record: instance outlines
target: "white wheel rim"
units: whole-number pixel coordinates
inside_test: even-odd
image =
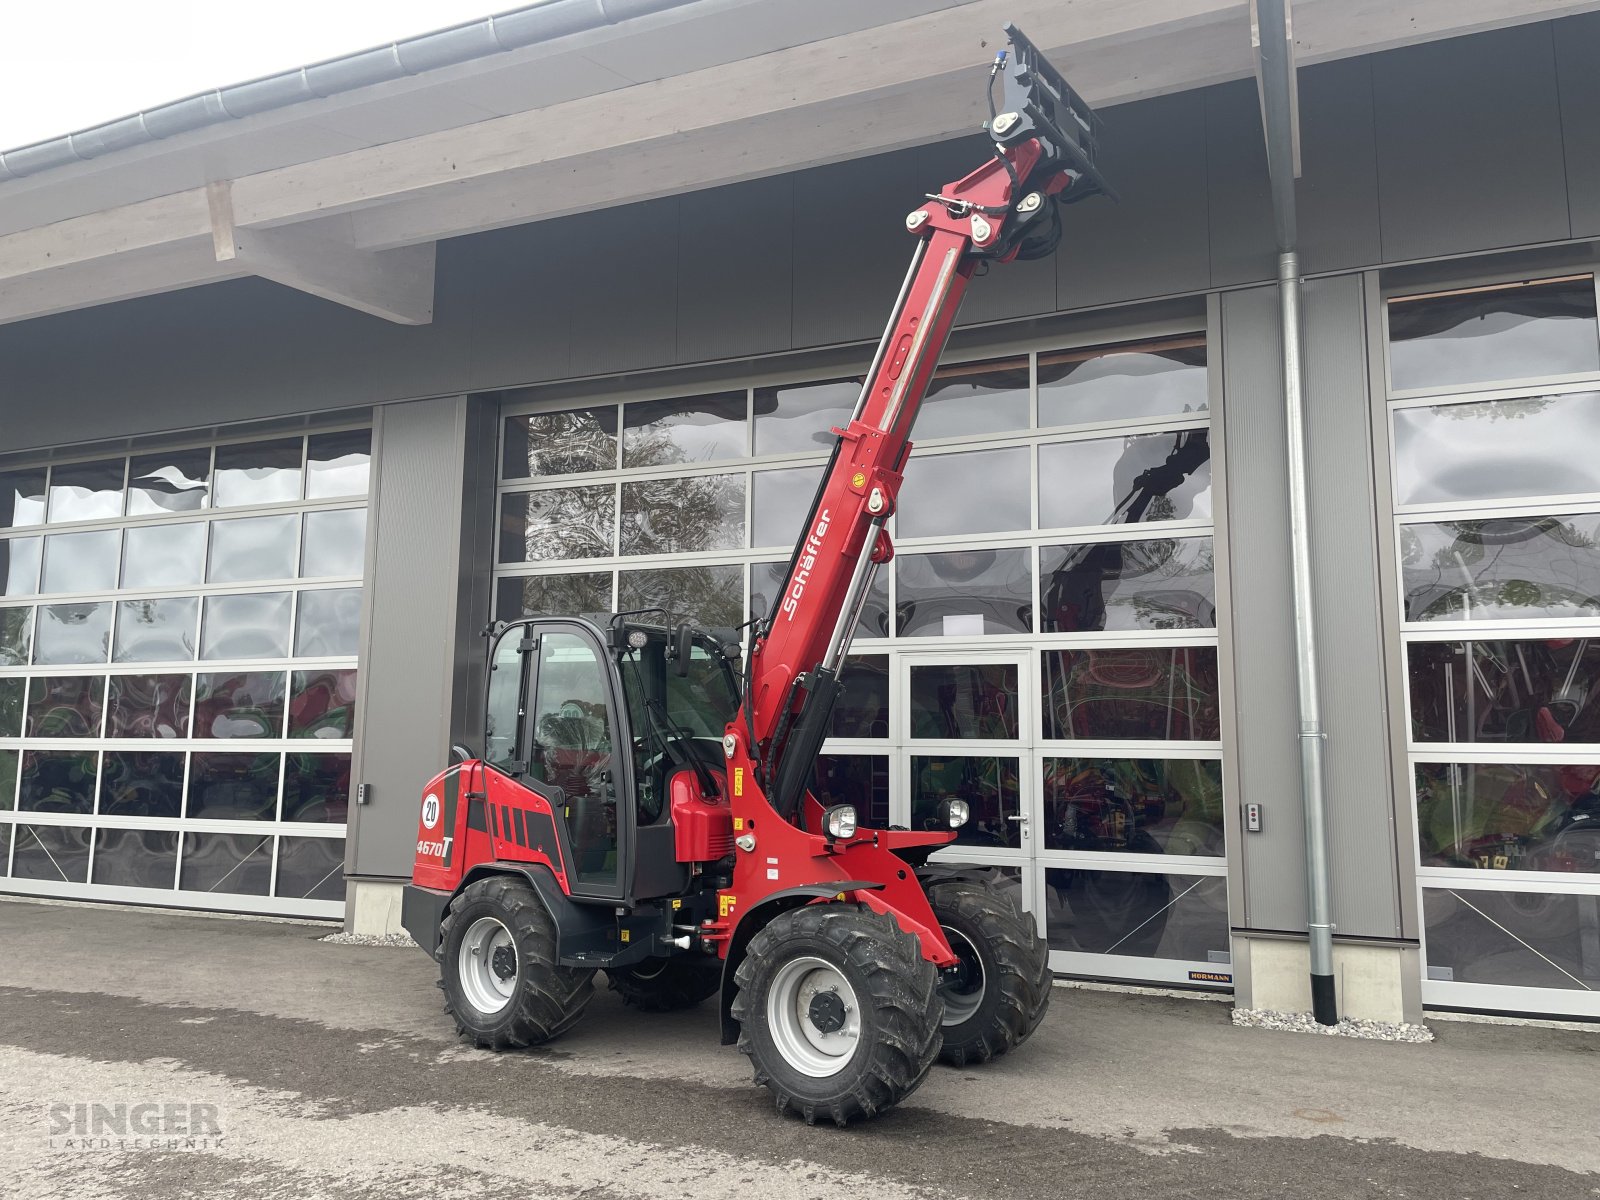
[[[861,1018],[859,1001],[847,978],[835,967],[819,957],[805,956],[786,963],[778,970],[767,995],[767,1022],[774,1044],[785,1061],[799,1072],[813,1078],[824,1078],[837,1074],[851,1061],[861,1041]],[[834,1024],[828,1017],[838,1014],[838,1006],[842,1006],[841,1024],[836,1028],[823,1028]],[[818,1024],[817,1016],[823,1017],[823,1025]]]
[[[468,928],[458,950],[458,974],[465,997],[475,1010],[487,1017],[500,1012],[511,1002],[516,990],[518,967],[516,946],[508,928],[497,918],[485,916],[478,919]],[[509,976],[504,973],[509,965]]]
[[[960,977],[941,977],[939,991],[945,1002],[945,1013],[941,1025],[948,1027],[960,1024],[971,1018],[982,1005],[986,992],[986,980],[981,957],[975,944],[966,935],[951,927],[943,926],[943,931],[952,949],[962,961],[960,965],[966,969]]]

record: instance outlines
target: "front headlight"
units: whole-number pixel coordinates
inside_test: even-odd
[[[853,837],[858,828],[857,812],[853,805],[846,804],[829,807],[824,813],[824,830],[830,838],[843,840]]]
[[[970,808],[967,801],[957,798],[947,798],[941,805],[943,819],[949,828],[956,829],[960,828],[966,824],[970,816]]]

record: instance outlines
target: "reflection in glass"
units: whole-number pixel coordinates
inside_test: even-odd
[[[15,878],[45,880],[55,882],[82,883],[87,881],[91,830],[79,827],[19,824],[15,828],[12,874]]]
[[[1600,764],[1501,764],[1419,763],[1415,765],[1420,860],[1424,866],[1572,873],[1600,873]]]
[[[1038,355],[1039,427],[1109,421],[1139,417],[1175,415],[1208,409],[1208,385],[1204,339],[1196,337],[1168,339],[1118,346],[1043,352]]]
[[[612,484],[596,486],[550,489],[533,492],[504,494],[501,499],[499,562],[506,563],[605,557],[614,553],[616,497]]]
[[[1407,621],[1542,618],[1593,618],[1600,615],[1600,513],[1565,516],[1524,516],[1466,520],[1400,526],[1400,535]]]
[[[34,658],[35,664],[86,664],[106,661],[110,642],[112,606],[109,602],[81,604],[58,604],[41,606],[38,611]]]
[[[889,637],[888,566],[876,571],[853,636],[857,638]],[[751,568],[751,586],[750,609],[747,619],[759,617],[764,619],[772,613],[775,600],[782,587],[789,563],[785,560],[780,562],[755,563]]]
[[[744,544],[744,475],[726,474],[623,482],[622,488],[621,553],[625,555],[682,553],[737,548]]]
[[[1600,434],[1600,392],[1584,392],[1393,410],[1396,498],[1401,505],[1530,496],[1580,494],[1600,491],[1600,461],[1590,455],[1572,453],[1574,445],[1590,445]]]
[[[26,679],[19,677],[2,677],[0,681],[0,738],[13,738],[22,736]],[[6,794],[0,784],[0,809],[8,806]]]
[[[304,542],[301,573],[303,577],[362,577],[364,570],[365,533],[367,513],[364,508],[307,512],[304,517]]]
[[[1600,340],[1597,336],[1595,290],[1591,276],[1574,279],[1501,288],[1478,288],[1449,294],[1393,298],[1388,302],[1390,379],[1393,389],[1439,388],[1600,369]]]
[[[204,508],[207,500],[211,453],[208,447],[166,453],[136,456],[131,460],[127,501],[127,515],[137,516],[194,511]]]
[[[11,528],[42,524],[45,518],[46,472],[44,468],[0,473],[0,528]]]
[[[294,653],[299,657],[353,657],[358,654],[361,611],[361,590],[357,588],[300,592]]]
[[[298,518],[289,514],[212,522],[211,549],[207,572],[208,582],[236,582],[294,577],[298,538]]]
[[[812,794],[824,808],[839,804],[855,805],[860,827],[883,829],[889,825],[889,758],[877,755],[820,755],[817,760],[812,782]]]
[[[1023,548],[962,550],[939,554],[900,554],[894,559],[898,588],[898,636],[967,636],[1031,631],[1033,583],[1030,552]]]
[[[182,890],[256,895],[265,896],[269,891],[273,838],[258,834],[227,834],[190,832],[185,835],[179,885]]]
[[[50,482],[48,520],[53,523],[95,520],[120,516],[122,512],[125,460],[118,458],[86,463],[57,464],[53,469]]]
[[[832,710],[829,736],[836,738],[857,738],[883,739],[890,737],[890,685],[888,659],[883,655],[850,655],[845,658],[840,676],[840,687]]]
[[[196,678],[194,736],[198,738],[278,738],[283,736],[285,704],[285,675],[281,672],[250,672],[246,673],[202,673]]]
[[[1194,537],[1046,546],[1040,550],[1042,632],[1070,633],[1112,630],[1216,628],[1215,569],[1212,538]]]
[[[48,593],[93,592],[111,590],[116,586],[119,533],[115,529],[65,534],[52,534],[46,537],[42,591]]]
[[[1408,645],[1413,738],[1421,742],[1500,743],[1591,743],[1600,741],[1600,641],[1582,638],[1511,641],[1419,642]]]
[[[106,737],[111,738],[175,738],[188,736],[191,687],[191,676],[164,673],[160,675],[114,675],[110,677]]]
[[[12,596],[35,594],[38,588],[42,551],[42,538],[35,536],[6,539],[0,539],[0,590],[0,594]]]
[[[0,607],[0,666],[19,666],[28,664],[31,649],[33,612],[30,607]]]
[[[126,588],[154,588],[193,584],[201,581],[206,555],[206,526],[203,522],[131,527],[124,532],[125,548],[122,570],[122,586]]]
[[[743,593],[743,570],[737,564],[619,572],[619,612],[658,607],[674,618],[692,617],[704,626],[732,629],[740,624]]]
[[[23,811],[69,814],[88,814],[93,808],[98,755],[94,751],[78,750],[53,751],[24,750],[22,754],[18,808]],[[80,829],[85,838],[88,832]]]
[[[14,809],[17,789],[20,751],[13,749],[0,751],[0,811],[9,811]],[[0,841],[0,854],[3,854],[7,843]],[[0,825],[0,830],[4,830],[6,826]],[[0,876],[5,873],[0,869]]]
[[[191,818],[216,819],[273,820],[275,816],[279,783],[280,754],[247,754],[220,752],[195,752],[191,756],[186,815]]]
[[[994,362],[953,364],[939,368],[932,379],[914,429],[918,440],[985,434],[1024,429],[1029,425],[1029,366],[1026,357]]]
[[[897,536],[904,538],[956,536],[963,534],[1025,530],[1031,526],[1029,451],[1025,446],[1001,449],[911,457],[906,470],[896,517]]]
[[[184,779],[184,754],[180,752],[142,751],[105,751],[100,776],[100,797],[98,811],[100,815],[177,819],[181,814]],[[169,869],[167,886],[171,882]]]
[[[290,607],[290,592],[273,592],[239,595],[209,596],[205,598],[201,653],[203,659],[241,658],[245,659],[282,658],[288,655]]]
[[[915,739],[974,739],[1013,740],[1018,737],[1018,667],[1013,663],[911,665],[909,675],[910,736]]]
[[[1201,429],[1042,445],[1039,449],[1039,527],[1054,528],[1124,524],[1169,520],[1211,520],[1212,512],[1208,431]]]
[[[617,469],[617,410],[614,405],[597,408],[509,417],[504,422],[502,476],[506,480]]]
[[[284,837],[279,839],[277,866],[277,885],[274,894],[280,897],[338,902],[345,901],[346,885],[343,871],[345,844],[342,838]]]
[[[1007,757],[940,755],[913,755],[910,759],[911,827],[916,830],[949,830],[947,819],[939,812],[943,800],[957,797],[968,802],[970,815],[967,823],[958,829],[955,845],[991,848],[1019,848],[1021,821],[1011,819],[1021,815],[1018,758]]]
[[[289,737],[294,738],[347,739],[352,738],[356,695],[356,672],[352,670],[293,671],[289,707]]]
[[[757,388],[754,395],[755,429],[755,455],[760,455],[830,450],[834,441],[830,428],[848,425],[862,388],[860,378],[835,381]]]
[[[287,756],[284,779],[282,821],[341,823],[347,820],[350,785],[350,755],[291,753]]]
[[[34,676],[30,683],[25,736],[39,738],[54,737],[83,738],[100,736],[102,711],[107,677],[100,675],[74,675],[70,676]]]
[[[774,546],[792,546],[798,539],[823,473],[823,465],[818,465],[757,472],[753,473],[752,516],[752,545],[757,547]]]
[[[1424,888],[1423,897],[1428,979],[1444,981],[1592,991],[1600,990],[1600,956],[1592,931],[1600,926],[1600,896],[1542,893],[1529,890],[1512,892]]]
[[[1224,857],[1223,798],[1220,760],[1045,758],[1043,776],[1044,816],[1044,848],[1054,850]]]
[[[101,885],[172,889],[175,883],[179,835],[176,831],[101,828],[96,831],[96,839],[92,882]]]
[[[1229,961],[1230,942],[1225,877],[1098,870],[1050,869],[1045,872],[1046,930],[1050,949],[1055,950],[1216,963]]]
[[[114,662],[188,661],[194,658],[199,598],[191,596],[122,601],[117,606]]]
[[[1217,652],[1214,647],[1155,647],[1098,650],[1074,649],[1041,651],[1045,738],[1050,739],[1139,739],[1215,741],[1220,738],[1220,708],[1218,695]]]
[[[631,468],[700,463],[744,456],[746,443],[746,394],[743,390],[710,395],[629,403],[624,407],[623,467]]]
[[[216,506],[233,506],[267,504],[298,499],[301,493],[302,439],[295,438],[220,446],[216,450],[214,485]]]
[[[510,621],[533,616],[581,615],[585,613],[609,613],[612,609],[612,578],[609,571],[500,578],[496,583],[495,619]]]
[[[368,491],[371,454],[371,431],[366,429],[312,435],[308,440],[306,497],[316,499],[361,495]]]

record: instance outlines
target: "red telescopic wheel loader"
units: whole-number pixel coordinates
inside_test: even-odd
[[[682,1008],[719,995],[724,1045],[736,1041],[780,1110],[843,1124],[883,1112],[917,1089],[937,1057],[958,1065],[988,1060],[1025,1041],[1043,1018],[1051,991],[1046,947],[1029,915],[982,872],[928,862],[969,817],[964,800],[945,800],[937,831],[864,828],[851,804],[822,805],[808,790],[839,685],[840,667],[875,572],[894,553],[885,525],[895,510],[914,421],[972,275],[983,264],[1048,256],[1061,238],[1061,203],[1112,192],[1096,167],[1100,121],[1019,31],[1007,25],[1009,49],[997,55],[987,78],[994,156],[907,216],[915,254],[850,421],[841,428],[773,610],[751,630],[748,654],[737,636],[661,610],[516,621],[492,625],[483,748],[453,747],[454,764],[425,786],[414,870],[402,904],[405,928],[440,964],[446,1011],[473,1044],[499,1049],[544,1044],[582,1015],[599,969],[627,1001],[646,1011]]]

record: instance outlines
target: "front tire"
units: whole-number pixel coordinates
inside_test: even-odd
[[[940,976],[940,991],[945,1003],[941,1059],[954,1066],[985,1062],[1001,1055],[1025,1041],[1039,1025],[1048,1007],[1052,986],[1047,944],[1038,935],[1033,921],[1002,896],[979,884],[955,881],[929,886],[928,899],[960,963]]]
[[[753,1061],[755,1082],[770,1089],[779,1112],[798,1112],[809,1125],[824,1117],[841,1126],[883,1112],[911,1094],[923,1081],[940,1049],[942,1008],[934,966],[922,957],[918,940],[902,931],[893,919],[852,903],[811,904],[779,915],[755,936],[738,968],[732,1014],[741,1026],[739,1049]]]
[[[511,876],[494,876],[473,882],[452,901],[442,921],[439,959],[446,1011],[454,1018],[458,1033],[478,1047],[498,1050],[536,1046],[561,1035],[580,1018],[593,992],[592,971],[559,966],[555,924],[529,883]]]
[[[621,995],[625,1003],[646,1012],[670,1012],[693,1007],[720,990],[720,960],[700,958],[690,955],[677,955],[673,957],[650,959],[631,967],[606,969],[610,987]]]

